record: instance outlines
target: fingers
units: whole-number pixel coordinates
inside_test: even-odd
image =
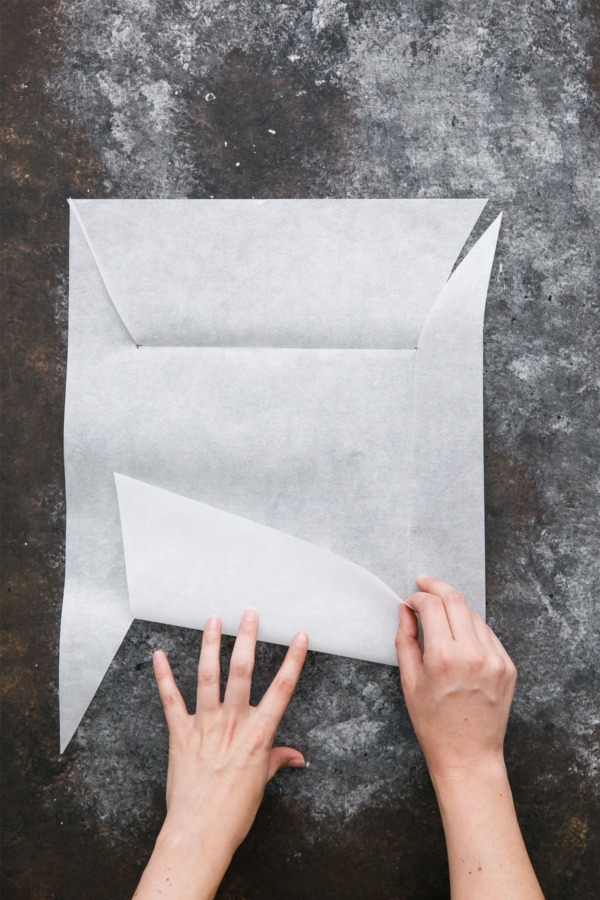
[[[486,625],[491,641],[504,660],[508,668],[513,674],[514,678],[516,679],[517,670],[513,661],[500,640],[491,627]]]
[[[497,649],[494,645],[491,635],[491,630],[485,623],[479,614],[471,610],[470,613],[475,633],[481,644],[486,648],[492,648],[495,653]]]
[[[166,654],[162,650],[158,650],[153,655],[154,672],[168,727],[170,734],[187,724],[188,716],[185,704],[175,682]]]
[[[431,593],[418,592],[409,597],[407,603],[419,614],[423,630],[424,642],[426,652],[436,645],[452,640],[452,634],[443,601],[439,596]]]
[[[254,666],[256,644],[258,629],[258,613],[253,609],[247,609],[243,614],[231,658],[229,674],[224,701],[226,705],[241,707],[248,706],[250,699],[252,674]]]
[[[268,782],[281,769],[287,767],[297,768],[304,767],[305,763],[303,755],[297,750],[287,747],[278,747],[272,749],[270,753],[267,778]]]
[[[300,631],[295,637],[277,674],[258,706],[260,713],[271,720],[271,727],[274,734],[293,694],[306,658],[309,640],[308,635]]]
[[[437,579],[422,575],[417,578],[418,585],[421,590],[438,596],[442,599],[454,640],[469,639],[475,638],[475,631],[469,609],[463,595],[444,582]]]
[[[207,620],[204,631],[198,668],[197,703],[197,709],[214,709],[220,705],[220,651],[222,622],[217,616],[212,616]]]
[[[403,603],[399,603],[399,626],[396,638],[396,648],[402,681],[412,681],[416,678],[423,665],[423,655],[418,640],[418,625],[416,613]]]

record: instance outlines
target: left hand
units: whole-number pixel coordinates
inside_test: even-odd
[[[220,698],[220,662],[221,620],[214,616],[206,622],[199,663],[196,713],[190,716],[175,682],[166,656],[162,650],[154,653],[154,670],[169,729],[169,758],[167,784],[167,815],[162,833],[196,837],[203,846],[214,847],[220,856],[231,857],[250,829],[263,796],[265,785],[281,767],[304,767],[304,756],[296,749],[272,746],[281,719],[294,691],[307,654],[308,636],[301,632],[295,636],[279,672],[256,708],[249,704],[258,628],[258,613],[250,608],[243,615],[231,659],[229,676],[223,703]]]

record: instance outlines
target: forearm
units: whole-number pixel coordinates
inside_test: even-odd
[[[179,900],[212,900],[227,869],[233,854],[212,836],[170,826],[167,820],[159,835],[154,850],[134,895],[135,900],[158,900],[166,895],[175,897]]]
[[[450,870],[452,900],[479,900],[484,897],[488,900],[504,900],[509,897],[519,900],[543,900],[543,896],[528,856],[517,820],[509,782],[503,761],[499,759],[475,774],[432,774],[444,826]]]

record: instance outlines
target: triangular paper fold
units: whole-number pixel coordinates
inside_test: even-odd
[[[395,659],[393,641],[381,642],[381,632],[393,632],[399,598],[375,576],[349,560],[320,547],[264,525],[128,477],[115,473],[132,615],[136,618],[202,629],[210,610],[221,614],[225,633],[235,633],[244,609],[249,605],[261,610],[261,640],[287,644],[311,620],[311,648],[392,664]],[[348,636],[354,634],[354,647]]]

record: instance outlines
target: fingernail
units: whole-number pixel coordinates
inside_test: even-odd
[[[166,662],[166,655],[163,650],[158,650],[153,653],[153,661],[155,665],[160,665]]]
[[[205,626],[205,630],[217,630],[221,628],[221,620],[218,616],[214,615],[207,620]]]
[[[258,621],[258,614],[256,610],[252,608],[249,608],[244,611],[242,619],[245,621],[252,622]]]
[[[302,759],[293,759],[288,763],[288,767],[295,768],[305,767],[305,761]]]
[[[304,632],[299,632],[294,636],[293,642],[296,646],[303,647],[308,647],[309,643],[309,639],[308,635]]]

